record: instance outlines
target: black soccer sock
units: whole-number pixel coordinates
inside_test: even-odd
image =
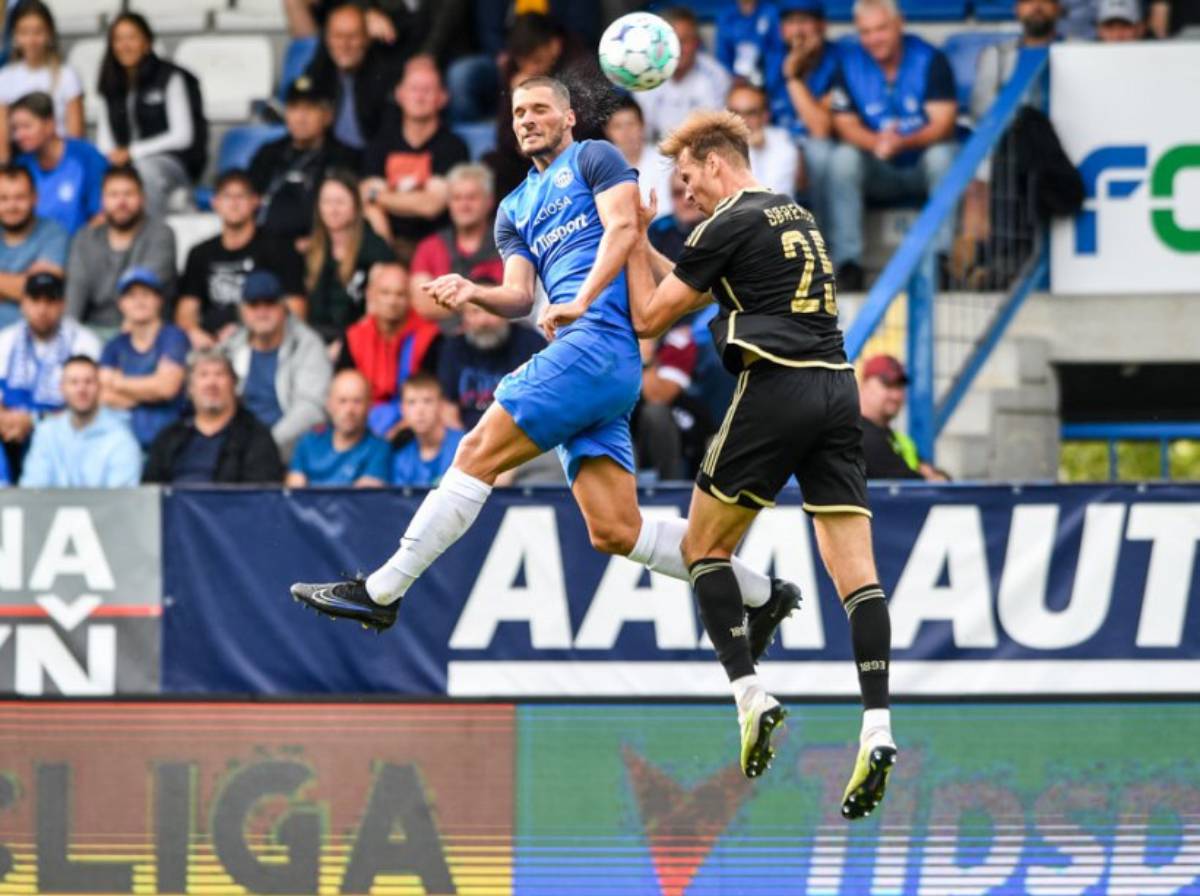
[[[713,645],[718,658],[731,681],[754,673],[754,666],[744,620],[740,590],[729,559],[723,558],[701,559],[689,567],[689,574],[699,607],[701,619]]]
[[[888,608],[883,589],[876,583],[858,589],[844,599],[843,605],[849,619],[853,649],[864,709],[881,709],[889,707],[889,677],[891,632]]]

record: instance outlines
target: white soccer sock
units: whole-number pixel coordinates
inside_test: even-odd
[[[873,747],[880,744],[894,745],[890,727],[890,710],[886,708],[864,710],[860,739],[860,743]]]
[[[682,555],[681,546],[688,522],[681,518],[657,520],[643,518],[642,526],[636,543],[628,558],[656,572],[685,581],[690,579]],[[770,578],[749,568],[735,556],[731,558],[732,567],[739,586],[743,604],[752,607],[763,606],[771,597],[771,582]]]
[[[492,490],[492,486],[453,467],[443,477],[439,486],[428,494],[407,527],[398,550],[378,569],[367,578],[366,585],[368,593],[376,603],[386,605],[400,599],[430,564],[461,537],[473,523]]]
[[[730,681],[737,706],[739,720],[751,709],[753,704],[764,692],[756,674],[749,674]]]

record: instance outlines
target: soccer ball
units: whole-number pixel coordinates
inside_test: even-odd
[[[672,27],[659,16],[640,12],[626,15],[616,20],[605,31],[599,44],[599,62],[602,70],[609,80],[618,86],[630,90],[648,90],[656,87],[671,77],[676,68],[680,52],[679,41]]]

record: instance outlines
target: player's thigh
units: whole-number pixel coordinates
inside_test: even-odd
[[[492,402],[479,421],[463,438],[458,447],[453,465],[461,471],[490,484],[502,473],[514,468],[542,454],[543,450],[519,427],[511,414],[498,402]]]
[[[870,518],[860,513],[818,513],[813,516],[814,529],[819,551],[839,596],[843,598],[866,585],[877,583],[879,579],[874,560]]]
[[[697,486],[694,490],[688,514],[686,532],[681,546],[685,563],[689,566],[700,560],[708,558],[727,558],[731,556],[755,517],[758,511],[733,503],[726,502],[714,497]]]
[[[610,456],[598,455],[580,458],[571,488],[585,521],[593,547],[605,553],[627,555],[635,545],[642,523],[634,474]]]

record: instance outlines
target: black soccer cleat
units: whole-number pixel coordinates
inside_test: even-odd
[[[753,659],[755,663],[764,655],[772,642],[781,623],[799,607],[802,600],[800,589],[794,584],[786,580],[774,578],[771,585],[771,595],[768,602],[759,607],[748,607],[746,611],[747,621],[747,634]]]
[[[898,751],[894,745],[882,744],[874,747],[861,746],[856,761],[856,765],[844,794],[841,810],[843,817],[848,820],[856,820],[867,817],[882,801],[885,795],[889,776],[896,762]]]
[[[388,605],[380,605],[373,601],[367,591],[365,581],[361,576],[339,582],[322,584],[296,583],[292,585],[290,591],[295,600],[331,618],[344,618],[360,622],[363,626],[381,632],[392,626],[396,620],[400,601],[396,601]]]

